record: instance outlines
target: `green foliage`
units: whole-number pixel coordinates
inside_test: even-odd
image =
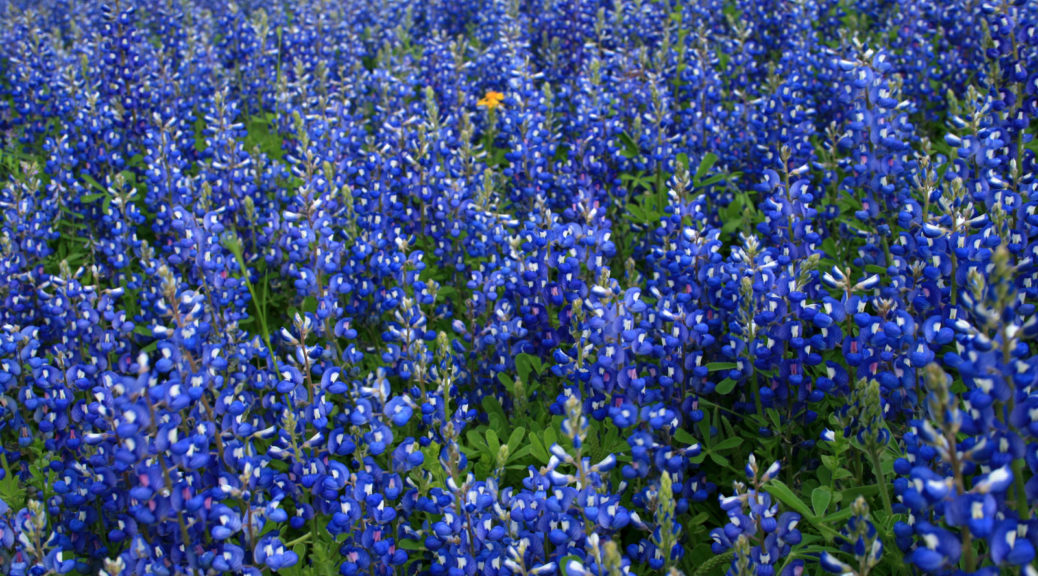
[[[648,226],[656,224],[666,213],[666,209],[670,202],[667,185],[663,182],[658,173],[650,174],[642,171],[633,174],[627,173],[621,175],[621,181],[626,184],[632,199],[626,206],[625,218],[635,225]],[[708,152],[701,159],[689,183],[679,181],[675,182],[679,194],[688,193],[694,195],[706,194],[711,187],[722,184],[730,184],[738,178],[741,173],[711,172],[718,160],[718,156]],[[633,139],[625,133],[619,137],[624,146],[622,155],[629,158],[637,158],[642,154]],[[674,177],[679,179],[690,170],[689,159],[685,153],[677,156],[677,166]]]
[[[897,447],[869,444],[843,432],[845,422],[828,422],[836,432],[832,441],[819,443],[821,465],[811,469],[791,445],[789,422],[798,415],[775,409],[741,418],[703,399],[708,415],[693,428],[671,430],[675,447],[699,445],[700,453],[691,459],[712,478],[742,479],[741,466],[750,450],[766,453],[771,460],[782,460],[786,477],[769,481],[763,488],[787,509],[798,512],[810,528],[797,555],[805,558],[835,541],[840,529],[850,516],[849,502],[861,494],[878,503],[888,488],[883,476],[892,472]],[[477,478],[496,476],[506,485],[520,482],[528,466],[543,466],[551,460],[550,446],[566,442],[560,431],[563,417],[549,414],[545,400],[554,398],[562,385],[542,359],[529,353],[515,356],[515,374],[497,374],[504,393],[484,396],[481,405],[484,422],[465,430],[458,442]],[[623,211],[617,219],[618,257],[624,263],[633,253],[631,229],[653,228],[665,216],[672,200],[670,180],[688,176],[688,185],[678,191],[683,200],[705,194],[709,202],[723,196],[728,203],[718,209],[726,244],[740,232],[750,234],[763,219],[757,194],[739,185],[739,173],[727,173],[714,153],[704,154],[693,172],[688,155],[680,154],[673,172],[639,170],[619,175],[630,200],[609,209]],[[224,245],[234,256],[251,297],[248,322],[258,329],[272,359],[276,357],[270,336],[296,312],[314,312],[318,303],[312,296],[293,303],[280,299],[261,261],[246,261],[240,230],[226,235]],[[34,495],[46,497],[55,473],[48,466],[54,455],[46,453],[41,437],[30,446],[27,470],[19,470],[0,453],[0,464],[7,473],[0,481],[0,498],[17,510]],[[723,516],[714,506],[702,506],[679,518],[688,548],[682,567],[689,575],[710,576],[725,573],[733,554],[713,555],[705,541],[708,527],[723,524]],[[332,576],[338,563],[338,544],[324,529],[311,530],[290,544],[303,561],[278,573],[290,576]],[[87,227],[74,212],[62,205],[61,234],[45,267],[53,274],[62,263],[73,268],[91,263],[94,257],[88,241],[79,238]],[[91,189],[78,200],[110,214],[120,197],[142,204],[136,167],[113,175],[105,185],[87,173],[79,175]],[[284,156],[275,113],[263,113],[245,118],[244,147],[282,161]],[[630,452],[625,433],[609,420],[591,420],[583,453],[594,462],[610,454]],[[462,311],[469,295],[455,270],[430,264],[420,278],[442,283],[436,301],[449,302]],[[439,464],[441,444],[433,441],[422,449],[427,465],[411,477],[421,487],[446,486],[446,471]],[[839,209],[834,225],[853,231],[865,228],[854,214],[863,208],[860,199],[844,191],[831,191],[827,199]],[[854,242],[836,242],[832,233],[822,244],[824,268],[852,260]],[[21,163],[44,160],[13,149],[0,149],[0,177],[21,177]],[[489,123],[482,142],[489,168],[506,166],[506,150],[495,146],[494,111],[489,111]],[[897,518],[888,507],[875,512],[880,538],[893,550],[893,524]],[[745,384],[725,376],[714,387],[718,402],[735,399]],[[406,24],[397,28],[397,55],[420,56],[422,48],[412,42]],[[646,156],[631,131],[620,133],[621,155],[631,161]],[[736,362],[713,362],[706,365],[713,378],[739,367]],[[399,539],[396,546],[416,553],[425,551],[423,542]],[[132,318],[137,305],[137,293],[127,290],[122,303]],[[195,123],[196,148],[205,149],[204,121]],[[725,2],[724,13],[735,21],[741,16],[736,2]],[[868,30],[867,21],[848,20],[845,29]],[[448,319],[429,319],[435,330],[450,330]],[[934,148],[952,158],[956,152],[939,140]],[[867,265],[864,271],[886,277],[885,267]],[[1021,145],[1038,154],[1038,139]],[[889,574],[903,569],[884,559]],[[147,327],[136,326],[135,334],[150,337]],[[727,55],[723,53],[717,67],[727,69]],[[417,247],[432,255],[432,244]],[[672,17],[678,22],[684,17],[678,9]],[[760,429],[768,429],[773,435],[761,436]],[[369,56],[364,63],[373,68],[374,60]],[[570,152],[560,147],[557,156]]]
[[[276,572],[279,576],[335,576],[338,572],[336,568],[340,562],[339,546],[330,533],[322,529],[315,534],[309,531],[305,537],[285,545],[296,553],[300,560],[292,566],[284,568]],[[309,546],[307,540],[312,540]]]
[[[693,463],[703,463],[708,459],[718,466],[739,473],[733,466],[729,456],[741,453],[737,450],[743,445],[743,439],[737,435],[711,435],[711,424],[705,419],[699,422],[697,426],[700,436],[699,444],[701,451],[699,455],[692,458]],[[679,429],[675,433],[675,439],[685,444],[691,445],[697,443],[696,438],[684,430]],[[724,429],[729,427],[727,420],[720,420]],[[742,456],[736,456],[737,460],[742,460]]]
[[[26,490],[18,480],[17,470],[10,465],[7,460],[6,455],[0,453],[0,465],[5,472],[4,476],[0,481],[0,500],[15,509],[23,508],[26,501]]]
[[[827,486],[818,486],[812,491],[811,496],[812,510],[817,515],[824,515],[828,509],[833,497],[832,489]]]
[[[47,451],[42,437],[36,436],[23,455],[19,465],[15,462],[9,462],[6,454],[0,454],[0,466],[4,471],[4,476],[0,481],[0,498],[15,511],[27,506],[30,500],[46,500],[51,494],[51,488],[56,474],[50,467],[50,462],[55,459],[53,454]]]
[[[734,552],[726,552],[726,553],[712,556],[707,560],[699,564],[696,570],[692,572],[693,576],[720,576],[725,574],[735,556]]]
[[[503,442],[493,427],[488,427],[477,430],[471,430],[466,434],[467,444],[462,447],[471,462],[475,463],[474,471],[478,477],[487,477],[495,473],[499,474],[509,471],[526,469],[524,465],[518,463],[529,459],[525,458],[531,453],[531,443],[522,443],[526,436],[526,429],[521,426],[513,428],[507,440]]]
[[[531,453],[540,464],[547,464],[550,458],[550,454],[548,450],[552,444],[559,443],[560,438],[556,431],[556,426],[552,426],[544,429],[542,434],[531,434],[529,437],[531,448]],[[561,416],[558,421],[561,423]]]
[[[257,149],[268,157],[278,160],[284,160],[284,151],[282,145],[282,137],[278,134],[276,125],[277,115],[271,112],[249,116],[245,123],[247,134],[243,143],[245,149],[251,151]]]

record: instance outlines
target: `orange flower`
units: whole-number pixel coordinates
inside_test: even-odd
[[[504,98],[504,93],[490,90],[477,102],[477,106],[485,107],[489,109],[494,109],[500,106]]]

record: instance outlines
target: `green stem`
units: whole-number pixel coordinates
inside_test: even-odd
[[[755,367],[752,379],[752,391],[757,415],[763,416],[762,403],[758,376]],[[751,360],[751,368],[753,364]]]
[[[954,307],[957,305],[957,294],[958,290],[957,283],[957,257],[955,251],[955,246],[953,245],[950,250],[951,264],[951,279],[950,294],[951,306]]]
[[[260,323],[261,331],[261,336],[266,347],[275,371],[279,372],[275,353],[271,344],[265,311],[265,307],[262,302],[257,296],[256,291],[249,277],[249,270],[245,264],[240,243],[236,236],[235,237],[226,239],[224,244],[233,254],[238,264],[242,274],[241,278],[245,283],[249,292],[256,309],[256,314]]]
[[[291,549],[298,544],[306,542],[311,536],[313,532],[307,532],[301,536],[284,544],[286,549]]]
[[[881,499],[888,516],[893,516],[892,504],[889,492],[890,488],[885,478],[885,474],[882,465],[879,447],[874,447],[870,452],[875,474],[877,479]]]
[[[964,527],[961,534],[962,536],[963,556],[964,566],[967,573],[973,573],[976,569],[976,553],[975,548],[972,544],[972,536],[968,527]]]

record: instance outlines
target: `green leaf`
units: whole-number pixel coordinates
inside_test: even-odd
[[[546,429],[544,433],[544,444],[546,448],[550,448],[554,444],[558,443],[558,436],[556,432],[555,425]],[[560,420],[563,418],[561,416],[557,418]]]
[[[524,383],[530,383],[529,376],[531,372],[535,372],[539,375],[543,373],[544,369],[543,363],[539,357],[524,353],[516,355],[515,361],[517,372]]]
[[[877,484],[869,484],[871,485],[857,486],[845,489],[841,492],[842,496],[845,501],[850,501],[857,497],[858,495],[871,496],[878,494],[879,488]]]
[[[264,524],[257,537],[263,536],[269,533],[280,529],[277,523],[269,520],[264,523]]]
[[[727,70],[728,64],[730,60],[730,56],[725,52],[721,52],[718,59],[718,70],[723,72],[723,71]]]
[[[723,214],[726,220],[740,219],[742,216],[745,205],[744,199],[740,197],[737,197],[723,209]]]
[[[477,430],[468,430],[466,433],[466,437],[468,441],[468,447],[474,448],[483,451],[487,447],[487,443],[484,439],[484,437],[479,434]]]
[[[816,515],[821,516],[825,514],[833,496],[832,491],[828,486],[819,486],[812,491],[811,495],[812,507]]]
[[[838,254],[837,247],[835,241],[832,237],[829,237],[824,240],[821,247],[824,253],[829,256],[835,258]]]
[[[424,542],[414,540],[404,538],[406,539],[400,539],[396,541],[396,546],[401,549],[415,551],[425,551],[426,549]]]
[[[486,444],[490,451],[490,455],[494,458],[496,458],[501,446],[499,437],[493,429],[488,429],[486,432]]]
[[[334,568],[336,565],[335,559],[339,556],[337,544],[327,531],[322,531],[322,536],[314,542],[314,555],[311,574],[318,576],[334,576],[338,573]]]
[[[437,301],[442,302],[448,300],[452,296],[457,293],[457,289],[451,286],[440,286],[437,292]]]
[[[638,157],[641,153],[640,147],[638,145],[630,135],[625,132],[619,135],[619,137],[624,148],[621,154],[630,159]]]
[[[497,375],[499,379],[505,387],[511,396],[515,396],[515,385],[514,380],[509,374],[501,373]]]
[[[839,525],[843,524],[853,515],[853,511],[851,507],[845,507],[823,518],[823,521],[828,524]]]
[[[5,455],[0,454],[0,464],[5,472],[4,478],[0,480],[0,499],[16,510],[24,506],[25,502],[25,490],[20,484],[14,469],[8,463]]]
[[[788,507],[799,513],[805,521],[809,522],[817,528],[819,534],[824,537],[827,541],[831,541],[837,536],[837,532],[823,521],[819,519],[803,501],[785,484],[779,480],[773,479],[766,485],[765,490],[770,494]]]
[[[709,456],[712,461],[721,466],[729,466],[730,462],[727,457],[724,456],[715,452],[709,452]]]
[[[701,437],[705,439],[705,444],[710,445],[711,441],[711,425],[709,419],[703,418],[705,419],[700,420],[697,425],[699,429]]]
[[[863,209],[863,204],[859,199],[846,192],[845,192],[838,198],[837,203],[843,211],[853,212]]]
[[[843,469],[837,469],[832,471],[832,476],[834,480],[841,480],[853,477],[853,474],[849,470]]]
[[[525,444],[512,453],[509,454],[509,462],[517,461],[531,454],[531,448],[530,444]],[[508,469],[527,469],[524,465],[517,465],[511,465],[505,467]]]
[[[481,404],[483,408],[489,416],[498,416],[505,421],[507,421],[503,408],[499,400],[493,396],[485,396],[482,401]]]
[[[727,438],[713,447],[711,448],[714,450],[723,451],[732,449],[737,448],[743,444],[743,440],[740,436],[735,436]]]
[[[715,390],[718,394],[726,395],[732,392],[737,384],[736,381],[729,378],[726,378],[716,385]]]
[[[703,524],[710,519],[710,515],[706,512],[701,512],[684,522],[685,526],[690,527],[694,527]]]
[[[766,491],[787,506],[800,514],[805,518],[816,518],[810,508],[786,485],[781,480],[773,479],[766,485]]]
[[[710,152],[708,152],[701,160],[699,165],[693,178],[693,183],[699,186],[703,176],[705,176],[718,160],[718,156]]]
[[[689,445],[694,445],[698,443],[698,440],[691,434],[687,431],[678,427],[674,432],[674,438],[678,441],[684,444]]]
[[[649,223],[649,216],[646,214],[646,210],[639,205],[632,202],[627,205],[624,215],[626,219],[639,223]]]
[[[696,188],[704,188],[729,179],[734,177],[736,174],[717,174],[710,177],[705,180],[696,183]]]
[[[627,452],[630,448],[628,443],[621,435],[620,429],[610,424],[602,442],[603,453],[599,454],[597,460],[605,457],[609,454]]]
[[[734,369],[738,367],[738,364],[734,362],[712,362],[707,364],[708,371],[713,372],[725,370],[725,371]]]
[[[108,193],[107,188],[102,185],[93,178],[93,177],[86,173],[81,173],[80,177],[88,183],[92,187],[100,191],[104,195]]]
[[[537,435],[533,434],[530,437],[530,450],[532,455],[539,461],[546,464],[550,459],[550,455],[542,440]]]
[[[514,429],[510,435],[507,444],[509,448],[509,453],[514,456],[519,448],[526,431],[524,427],[521,426]]]
[[[834,470],[840,468],[839,460],[835,457],[830,455],[821,455],[821,460],[823,464],[827,469]]]

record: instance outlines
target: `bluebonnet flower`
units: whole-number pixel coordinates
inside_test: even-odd
[[[852,504],[851,510],[853,514],[841,534],[844,540],[843,551],[854,559],[849,563],[845,562],[835,555],[827,551],[823,552],[820,559],[821,566],[831,573],[862,576],[871,573],[877,566],[883,554],[883,544],[870,517],[868,505],[863,497],[859,496]]]
[[[283,543],[275,534],[262,537],[258,542],[253,553],[255,562],[259,564],[264,565],[275,571],[295,565],[299,560],[298,554],[291,550],[286,550]]]
[[[850,520],[819,560],[837,574],[877,572],[900,557],[927,574],[1030,569],[1038,543],[1035,312],[1038,221],[1033,126],[1038,107],[1038,24],[1032,0],[1008,2],[703,0],[699,2],[346,2],[332,10],[312,0],[277,5],[51,0],[0,5],[0,430],[7,501],[0,504],[0,548],[13,573],[245,573],[311,567],[330,554],[341,574],[619,574],[682,569],[702,559],[705,527],[697,517],[750,450],[782,453],[790,489],[875,478],[876,494],[852,504]],[[736,573],[809,572],[816,560],[797,548],[810,529],[773,497],[778,464],[761,471],[751,460],[749,484],[718,500],[730,523],[713,531],[714,553]],[[851,445],[870,453],[872,471],[837,465]],[[891,483],[885,454],[900,451]]]
[[[775,462],[765,470],[761,470],[752,454],[746,466],[747,478],[752,485],[748,487],[740,482],[734,483],[735,495],[720,497],[721,507],[728,515],[729,523],[723,528],[711,530],[712,550],[716,555],[734,548],[735,555],[731,562],[731,574],[750,574],[771,573],[776,565],[785,564],[784,574],[794,574],[803,566],[797,562],[783,563],[783,559],[788,556],[793,546],[800,544],[802,538],[797,526],[801,516],[794,512],[779,513],[779,508],[765,490],[766,483],[776,477],[780,469],[779,463]]]

